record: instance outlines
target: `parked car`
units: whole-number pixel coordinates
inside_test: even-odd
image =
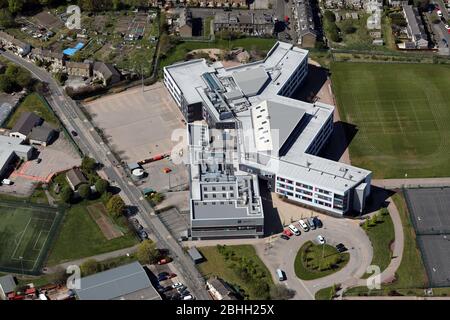
[[[289,227],[290,231],[297,236],[301,235],[300,234],[300,232],[297,227],[296,227],[292,224],[290,224]]]
[[[450,30],[450,25],[446,24],[448,25],[445,25],[445,28],[448,30]]]
[[[42,161],[42,159],[40,158],[37,159],[37,164],[41,163]]]
[[[185,300],[194,300],[194,297],[193,296],[189,294],[189,295],[183,297],[182,299]]]
[[[321,220],[317,217],[315,217],[313,218],[315,226],[318,228],[322,228],[323,224]]]
[[[78,136],[78,133],[76,131],[72,130],[71,133],[74,137]]]
[[[344,244],[340,243],[337,245],[336,244],[336,248],[340,254],[341,253],[347,251],[347,249]]]
[[[142,230],[139,232],[139,236],[141,237],[141,239],[145,240],[143,239],[148,239],[148,235],[146,231]]]
[[[158,261],[158,265],[161,265],[166,264],[172,261],[171,260],[170,258],[165,258],[163,259],[162,259]]]
[[[179,282],[175,282],[177,283],[172,284],[172,288],[175,289],[183,286],[183,284]]]
[[[318,235],[320,236],[316,236],[318,237],[316,238],[318,243],[322,245],[325,244],[325,239],[322,235]]]
[[[311,230],[315,230],[316,228],[314,220],[311,216],[310,218],[307,219],[308,224]]]
[[[283,281],[287,279],[286,278],[285,274],[281,269],[277,269],[276,271],[279,281]]]
[[[284,234],[281,234],[280,237],[281,238],[285,240],[289,240],[290,238],[290,237]]]
[[[188,288],[184,285],[183,285],[180,287],[176,288],[176,289],[180,294]]]
[[[304,220],[299,220],[298,222],[300,226],[303,230],[304,232],[308,232],[309,231],[309,227]]]
[[[177,276],[178,275],[174,273],[170,273],[168,276],[169,279],[171,279]]]
[[[161,276],[169,276],[169,272],[160,272],[158,275],[158,277]]]
[[[288,228],[286,229],[284,229],[283,234],[289,237],[293,236],[293,232]]]
[[[158,281],[163,281],[168,279],[168,276],[166,275],[159,275],[158,277]]]

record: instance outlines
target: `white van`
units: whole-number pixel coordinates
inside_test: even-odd
[[[3,179],[2,182],[3,185],[12,185],[12,181],[9,179]]]
[[[292,232],[293,233],[297,236],[301,235],[300,234],[300,231],[292,224],[291,224],[288,226],[289,228]]]
[[[309,230],[309,227],[304,220],[299,220],[298,222],[301,228],[306,232],[310,231]]]
[[[192,295],[186,295],[188,296],[184,296],[183,299],[184,300],[193,300],[194,299]]]
[[[281,269],[277,269],[276,271],[279,281],[283,281],[286,280],[285,276],[282,270]]]

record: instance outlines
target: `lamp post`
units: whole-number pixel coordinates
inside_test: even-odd
[[[19,261],[20,259],[21,263],[22,274],[24,274],[23,263],[23,256],[19,256]]]

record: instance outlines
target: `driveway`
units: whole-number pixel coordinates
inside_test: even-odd
[[[315,292],[323,288],[329,287],[333,284],[339,284],[344,283],[348,285],[359,282],[357,281],[365,272],[372,260],[373,253],[371,244],[366,234],[359,226],[357,221],[345,219],[338,219],[330,217],[322,217],[324,228],[304,232],[298,237],[293,237],[287,241],[275,236],[272,242],[261,243],[255,244],[257,252],[260,257],[269,269],[275,282],[279,283],[276,273],[277,268],[282,269],[286,274],[287,280],[283,282],[288,288],[297,291],[294,300],[309,300],[314,299]],[[294,264],[296,255],[301,246],[308,241],[313,240],[320,234],[324,236],[328,244],[335,245],[342,242],[347,247],[350,254],[350,259],[346,267],[334,274],[315,280],[305,281],[300,279],[295,275]]]

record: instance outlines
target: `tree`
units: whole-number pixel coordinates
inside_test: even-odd
[[[84,184],[80,186],[78,190],[78,194],[79,194],[81,198],[85,199],[89,199],[91,194],[91,190],[89,185],[88,184]]]
[[[374,214],[371,218],[370,220],[370,224],[373,226],[375,226],[378,222],[378,214]]]
[[[95,188],[97,192],[97,193],[102,194],[106,192],[109,186],[109,182],[108,181],[103,179],[100,179],[95,182]]]
[[[13,14],[15,14],[21,12],[22,9],[24,4],[24,0],[8,0],[8,5],[9,11]]]
[[[60,196],[61,200],[66,203],[70,203],[72,199],[73,195],[74,194],[72,189],[70,187],[66,186],[61,190]]]
[[[324,13],[324,18],[329,22],[335,23],[334,22],[336,21],[336,17],[334,13],[332,11],[328,10],[327,9]]]
[[[113,216],[114,217],[119,217],[123,212],[125,208],[125,204],[123,200],[120,196],[116,195],[112,197],[111,198],[108,202],[106,207],[109,214]]]
[[[1,11],[0,9],[0,27],[3,28],[9,28],[13,26],[14,26],[14,20],[10,12],[6,9],[2,9]]]
[[[96,167],[96,163],[95,159],[88,157],[84,157],[82,161],[81,168],[83,171],[90,172],[94,171]]]
[[[97,260],[93,259],[88,259],[80,265],[80,268],[82,276],[84,277],[95,273],[98,272],[99,264]]]
[[[136,253],[138,259],[141,264],[151,264],[157,262],[157,261],[159,257],[159,251],[156,247],[155,243],[152,242],[154,241],[148,240],[144,240],[144,241],[140,243]]]
[[[0,90],[1,92],[10,93],[14,91],[14,82],[5,74],[1,74],[0,77]]]
[[[270,289],[270,298],[273,300],[287,300],[293,298],[295,295],[295,291],[292,290],[282,285],[277,284],[277,285],[272,286]]]

